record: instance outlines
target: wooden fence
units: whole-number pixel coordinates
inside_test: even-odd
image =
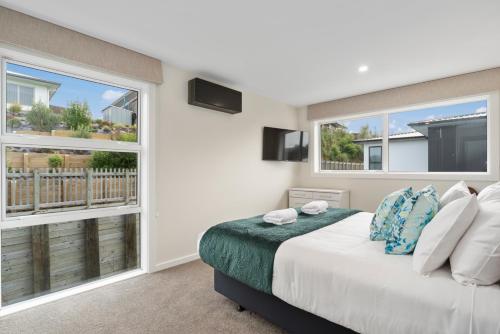
[[[346,162],[332,161],[328,161],[322,160],[321,163],[321,170],[363,170],[364,168],[364,164],[362,163]]]
[[[138,214],[116,216],[44,225],[6,229],[2,231],[1,238],[2,255],[1,259],[2,293],[2,304],[7,305],[56,291],[71,287],[99,278],[107,277],[128,270],[140,267],[140,227]]]
[[[61,211],[83,207],[89,208],[125,204],[137,204],[137,169],[81,169],[68,168],[66,169],[36,169],[32,171],[11,169],[7,171],[7,212],[9,216],[34,213],[43,211],[48,212]]]
[[[62,161],[61,168],[88,168],[88,163],[91,158],[91,154],[69,154],[47,153],[35,153],[11,152],[7,151],[6,155],[7,165],[10,168],[24,169],[49,168],[49,157],[57,155],[57,156],[61,157]]]

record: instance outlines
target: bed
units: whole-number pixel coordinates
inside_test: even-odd
[[[292,333],[354,333],[500,333],[500,285],[483,287],[463,286],[453,280],[449,268],[445,266],[426,278],[412,271],[412,256],[384,255],[384,243],[368,240],[371,212],[354,212],[345,218],[303,234],[292,237],[282,242],[274,253],[271,292],[258,290],[215,267],[215,289],[241,306],[257,313]],[[232,254],[214,254],[230,260]],[[202,238],[200,247],[204,247]]]

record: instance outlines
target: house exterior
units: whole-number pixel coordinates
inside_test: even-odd
[[[138,93],[135,91],[128,91],[127,93],[117,99],[109,106],[102,110],[104,120],[115,124],[132,125],[136,124],[137,119],[138,101]]]
[[[14,104],[20,104],[22,111],[29,111],[34,103],[40,102],[48,106],[51,99],[61,85],[59,83],[41,79],[27,75],[9,71],[6,72],[6,95],[7,109]]]
[[[487,170],[487,113],[476,113],[472,114],[414,122],[407,125],[416,131],[404,133],[389,135],[389,170],[405,172],[461,172],[465,171],[478,172],[483,172]],[[365,170],[382,170],[382,137],[355,140],[356,143],[363,145]]]

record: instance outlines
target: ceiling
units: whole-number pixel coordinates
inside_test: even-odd
[[[112,0],[92,0],[78,1],[56,0],[33,1],[27,0],[0,0],[2,5],[155,57],[169,64],[294,105],[304,105],[494,67],[500,66],[500,0],[459,1],[455,0],[425,0],[413,1],[391,0],[327,0],[323,1],[263,0],[242,1],[234,0],[148,0],[134,1]],[[369,65],[369,70],[364,73],[357,72],[360,65]]]

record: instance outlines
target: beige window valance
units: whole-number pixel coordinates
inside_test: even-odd
[[[371,93],[315,104],[308,106],[307,116],[309,120],[314,120],[328,118],[343,115],[355,115],[375,111],[391,109],[443,100],[480,94],[500,90],[500,67],[486,70],[429,81]]]
[[[162,69],[160,60],[139,53],[104,41],[57,25],[7,8],[0,6],[0,43],[4,43],[18,47],[37,51],[98,68],[118,74],[153,83],[159,84],[163,82]]]

